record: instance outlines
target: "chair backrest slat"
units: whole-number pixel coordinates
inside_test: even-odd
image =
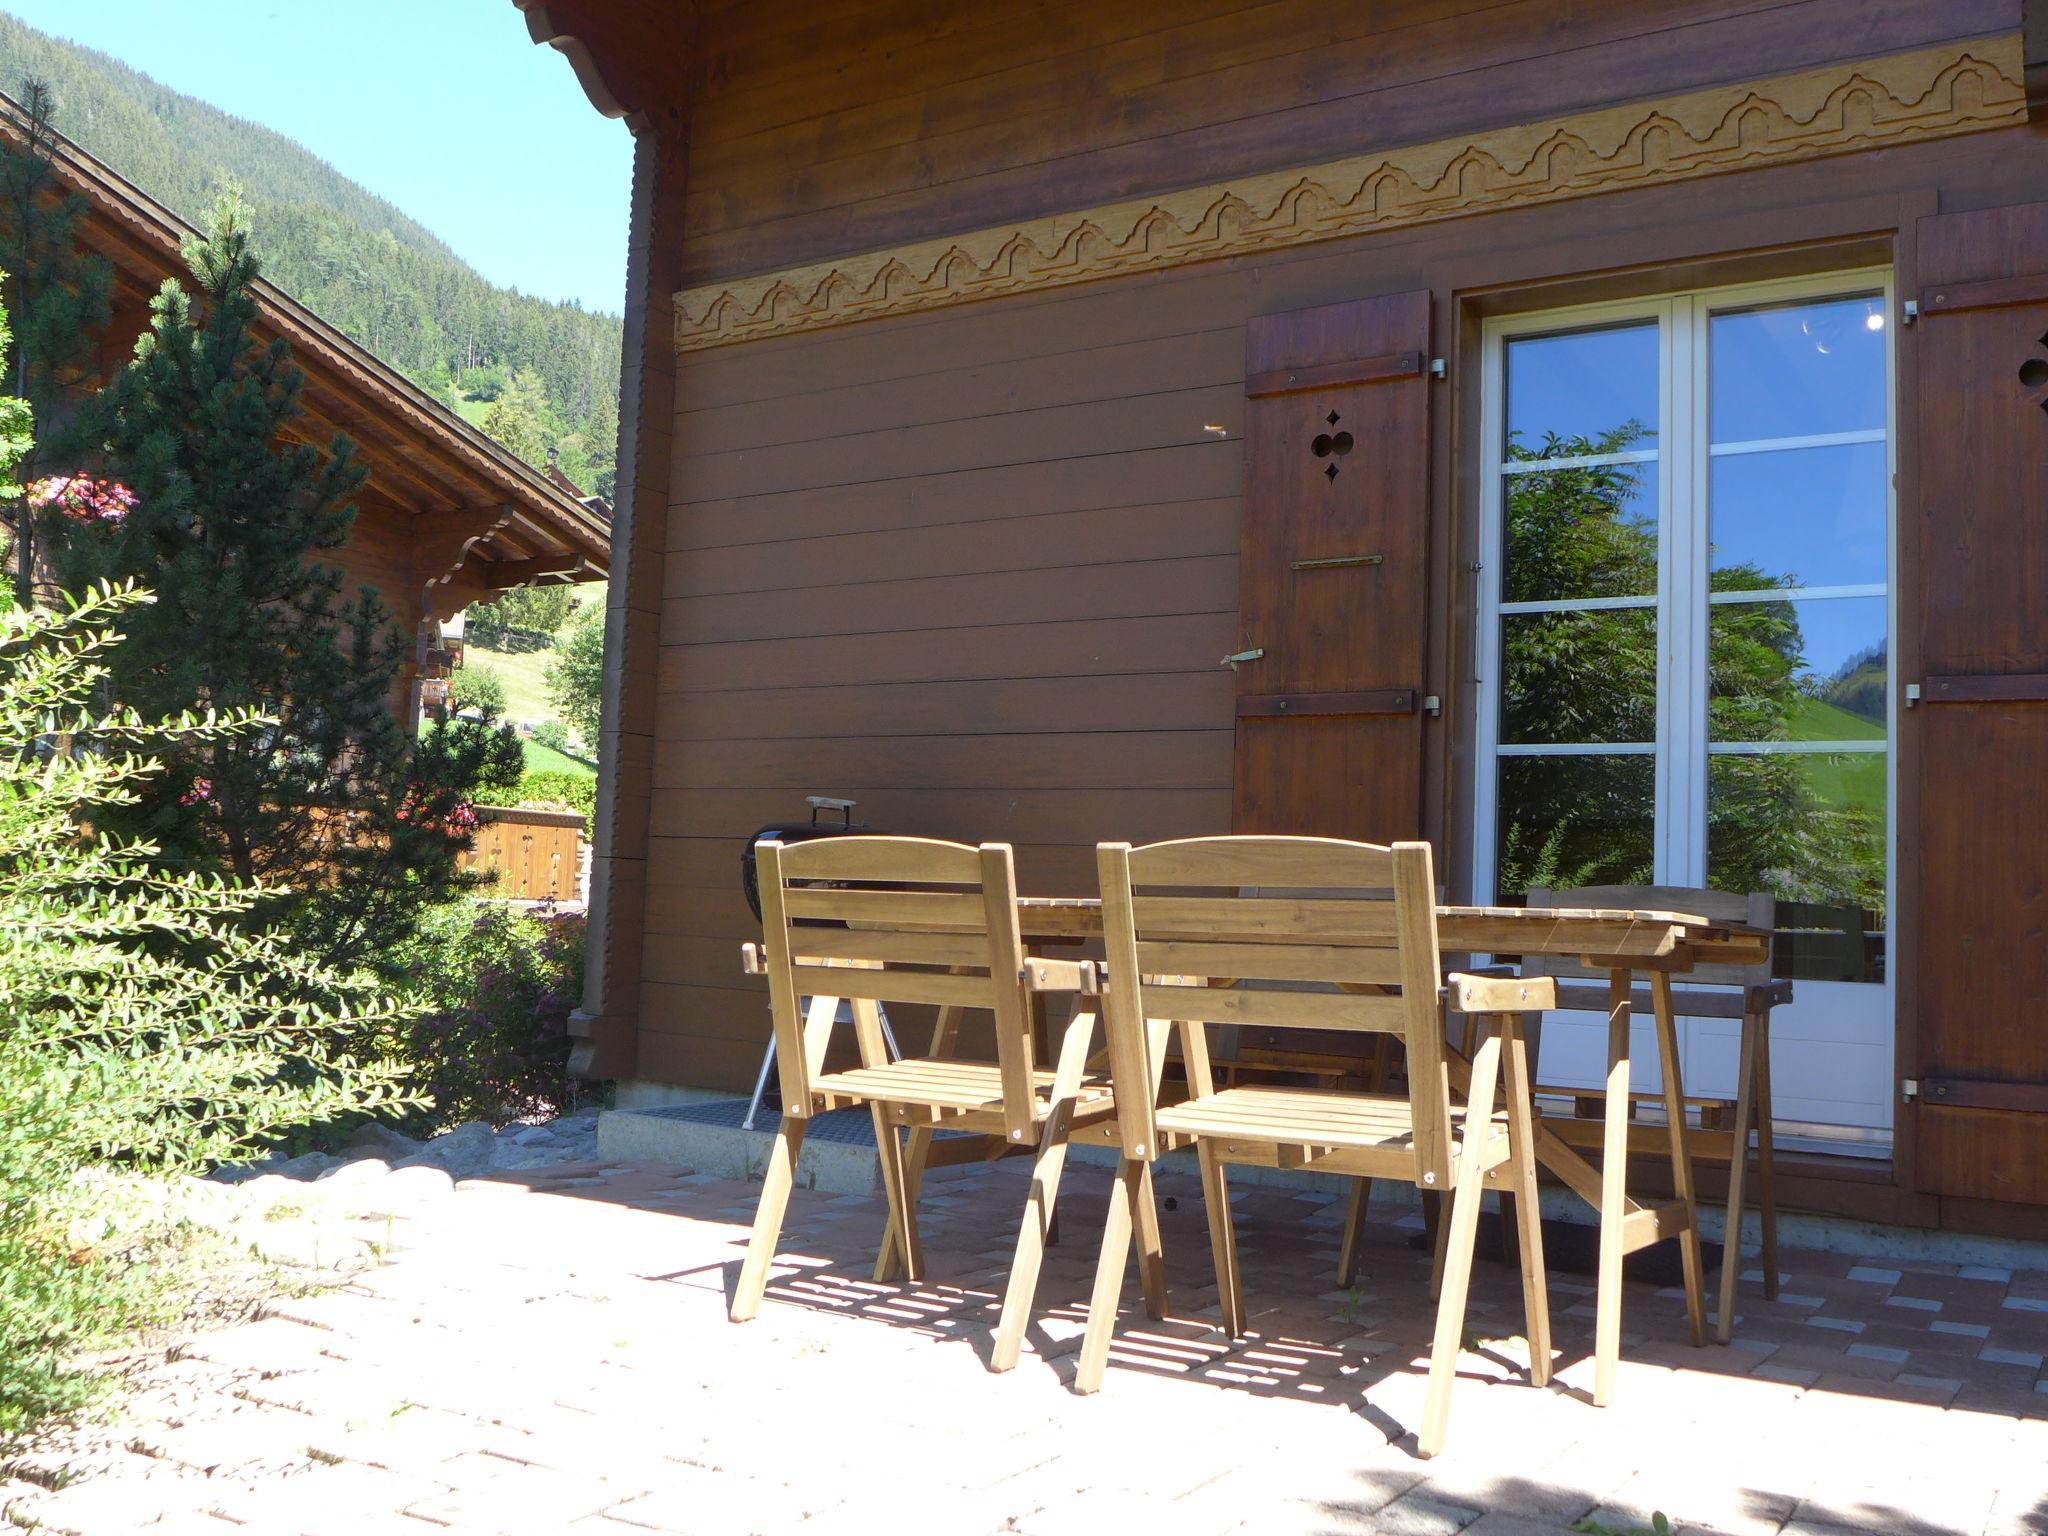
[[[989,1010],[994,1016],[1006,1128],[1018,1142],[1035,1139],[1037,1125],[1030,1031],[1030,1004],[1024,981],[1013,856],[1007,844],[973,846],[927,839],[862,835],[819,839],[786,847],[771,840],[756,845],[761,882],[765,956],[786,1114],[806,1117],[812,1110],[811,1080],[821,1070],[831,1014],[819,1008],[808,1021],[797,1014],[802,996],[854,999],[857,1014],[881,1002]],[[859,1031],[864,1065],[878,1065],[879,1031]]]
[[[1277,980],[1322,981],[1361,984],[1398,984],[1401,979],[1397,952],[1387,947],[1208,942],[1193,940],[1140,940],[1137,957],[1144,974],[1186,974],[1224,978],[1251,975]]]
[[[1144,1031],[1135,1024],[1145,1018],[1296,1029],[1375,1031],[1401,1035],[1409,1050],[1416,1183],[1443,1187],[1450,1177],[1450,1111],[1442,1045],[1434,880],[1429,845],[1411,842],[1386,847],[1317,838],[1231,837],[1184,840],[1142,848],[1110,843],[1100,849],[1113,1065],[1127,1153],[1147,1157],[1154,1128],[1134,1111],[1151,1099]]]

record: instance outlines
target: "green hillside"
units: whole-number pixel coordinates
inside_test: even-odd
[[[56,128],[179,215],[199,223],[221,189],[237,184],[256,211],[256,235],[268,276],[287,292],[422,386],[463,408],[473,421],[513,373],[532,373],[545,393],[539,446],[560,448],[564,470],[590,490],[610,496],[616,444],[621,321],[571,304],[549,302],[492,285],[422,226],[294,141],[172,90],[104,54],[47,36],[0,12],[0,89],[17,95],[26,76],[44,79],[57,99]]]

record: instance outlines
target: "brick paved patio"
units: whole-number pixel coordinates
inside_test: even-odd
[[[1562,1370],[1550,1391],[1522,1384],[1516,1271],[1481,1263],[1447,1454],[1426,1464],[1411,1455],[1429,1327],[1425,1260],[1396,1221],[1376,1225],[1358,1288],[1330,1288],[1341,1208],[1324,1196],[1253,1187],[1236,1202],[1255,1335],[1233,1347],[1216,1332],[1198,1181],[1160,1179],[1175,1321],[1125,1320],[1106,1390],[1083,1400],[1066,1389],[1108,1178],[1099,1168],[1069,1173],[1064,1242],[1049,1261],[1041,1300],[1053,1309],[1014,1375],[983,1370],[1024,1170],[1014,1163],[935,1180],[926,1205],[930,1283],[904,1289],[867,1283],[880,1202],[798,1192],[778,1278],[758,1322],[734,1328],[722,1316],[754,1190],[668,1168],[577,1168],[473,1182],[401,1226],[397,1258],[330,1294],[275,1304],[262,1319],[193,1340],[143,1376],[110,1445],[61,1490],[0,1483],[10,1519],[87,1536],[148,1530],[222,1536],[236,1525],[271,1536],[377,1532],[814,1533],[1053,1536],[1146,1526],[1184,1536],[1471,1532],[1473,1536],[1549,1536],[1585,1521],[1628,1533],[1662,1510],[1677,1532],[2048,1532],[2048,1272],[1874,1263],[1791,1249],[1775,1304],[1748,1278],[1734,1347],[1689,1347],[1679,1299],[1631,1284],[1618,1405],[1590,1406],[1590,1287],[1576,1274],[1553,1277]]]

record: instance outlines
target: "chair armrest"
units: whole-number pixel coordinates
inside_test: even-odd
[[[741,945],[741,968],[744,975],[757,976],[766,974],[766,966],[761,944],[746,942]]]
[[[1744,993],[1746,1010],[1752,1012],[1766,1012],[1776,1006],[1789,1006],[1793,999],[1793,985],[1790,980],[1778,979],[1765,984],[1747,988]]]
[[[1454,972],[1446,978],[1449,1006],[1460,1013],[1516,1013],[1547,1010],[1557,1007],[1555,980],[1549,977],[1493,977]]]
[[[1097,962],[1090,960],[1050,959],[1038,956],[1027,956],[1023,967],[1022,976],[1027,991],[1034,993],[1077,993],[1088,996],[1101,995],[1101,969]]]

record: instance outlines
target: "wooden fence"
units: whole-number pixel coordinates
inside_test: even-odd
[[[478,893],[503,899],[571,901],[580,898],[579,879],[585,818],[579,813],[519,808],[477,806],[480,822],[473,851],[463,859],[463,868],[491,872],[495,879]]]

